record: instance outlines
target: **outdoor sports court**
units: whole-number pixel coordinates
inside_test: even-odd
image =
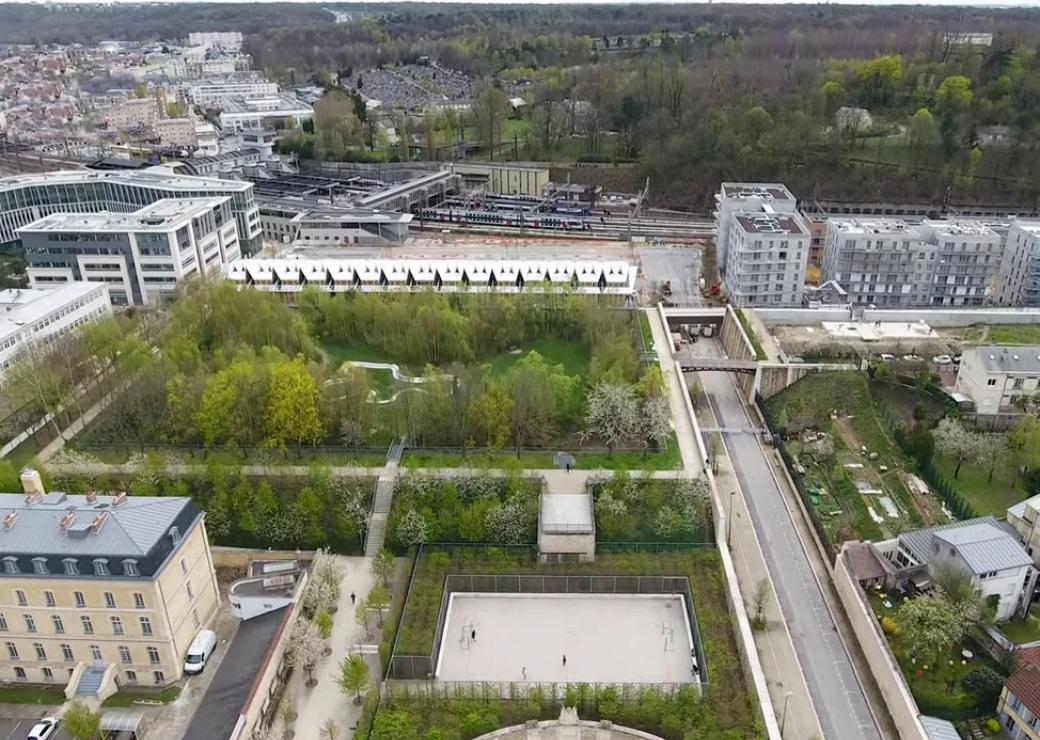
[[[451,595],[436,675],[438,680],[450,681],[628,683],[688,683],[698,680],[692,671],[692,636],[681,594],[537,594],[456,592]]]

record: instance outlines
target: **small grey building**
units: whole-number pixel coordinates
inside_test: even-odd
[[[539,527],[538,536],[539,558],[541,562],[559,562],[570,561],[591,562],[595,555],[595,526],[592,495],[587,492],[579,494],[563,494],[541,493],[539,505]]]

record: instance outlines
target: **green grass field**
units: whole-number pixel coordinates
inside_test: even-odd
[[[484,468],[549,469],[555,467],[553,461],[554,451],[537,452],[525,451],[518,457],[515,451],[505,450],[494,452],[483,450],[475,450],[467,454],[409,450],[404,457],[404,465],[408,468],[456,468],[465,467]],[[637,471],[642,470],[666,470],[677,469],[682,463],[677,443],[673,436],[666,451],[637,452],[617,451],[610,455],[605,452],[574,452],[577,470],[593,470],[597,469]]]
[[[1040,641],[1040,619],[1035,615],[1031,615],[1025,620],[1003,623],[999,624],[999,630],[1010,640],[1016,644],[1021,645],[1030,643]]]
[[[957,464],[952,460],[936,454],[933,460],[934,469],[949,483],[962,494],[975,509],[979,515],[991,515],[1001,518],[1005,516],[1008,507],[1028,497],[1023,487],[1023,483],[1013,463],[1006,460],[997,466],[990,482],[988,469],[966,462],[962,465],[958,478],[953,477]]]
[[[990,327],[988,338],[989,344],[1004,345],[1031,345],[1040,344],[1040,325],[1034,324],[1027,325],[999,325]]]
[[[520,351],[515,353],[503,352],[483,362],[490,363],[492,375],[502,376],[530,351],[537,351],[550,365],[562,365],[568,375],[578,375],[584,377],[589,370],[590,354],[581,342],[549,338],[531,341],[519,347]]]

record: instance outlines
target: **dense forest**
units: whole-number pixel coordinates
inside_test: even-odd
[[[412,135],[412,157],[424,157],[444,143],[461,137],[485,144],[485,156],[585,165],[571,170],[574,181],[596,180],[614,187],[637,187],[650,177],[652,204],[706,210],[721,179],[784,180],[802,198],[913,200],[919,202],[1007,202],[1033,206],[1040,195],[1036,121],[1040,106],[1040,11],[1035,9],[836,6],[616,5],[503,6],[404,3],[380,5],[257,4],[244,13],[241,5],[197,4],[188,15],[171,6],[0,6],[0,42],[89,42],[105,38],[149,39],[185,35],[192,30],[242,30],[256,66],[286,83],[312,80],[358,88],[357,73],[375,66],[408,63],[426,57],[472,76],[481,92],[521,88],[527,105],[508,119],[490,109],[504,104],[505,95],[479,94],[471,123],[435,118],[395,122]],[[387,158],[359,120],[328,150],[338,159],[353,145],[358,161]],[[834,113],[844,105],[869,109],[873,125],[836,126]],[[985,44],[956,43],[951,33],[992,34]]]

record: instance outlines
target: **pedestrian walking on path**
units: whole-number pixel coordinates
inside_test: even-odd
[[[476,639],[476,631],[474,628],[471,632],[471,641],[475,641]]]
[[[565,654],[562,657],[562,664],[565,668],[567,663],[567,658]]]
[[[356,604],[356,595],[353,591],[350,595],[351,602],[352,606]]]
[[[523,679],[527,680],[527,675],[526,668],[525,665],[522,669],[522,675]]]

